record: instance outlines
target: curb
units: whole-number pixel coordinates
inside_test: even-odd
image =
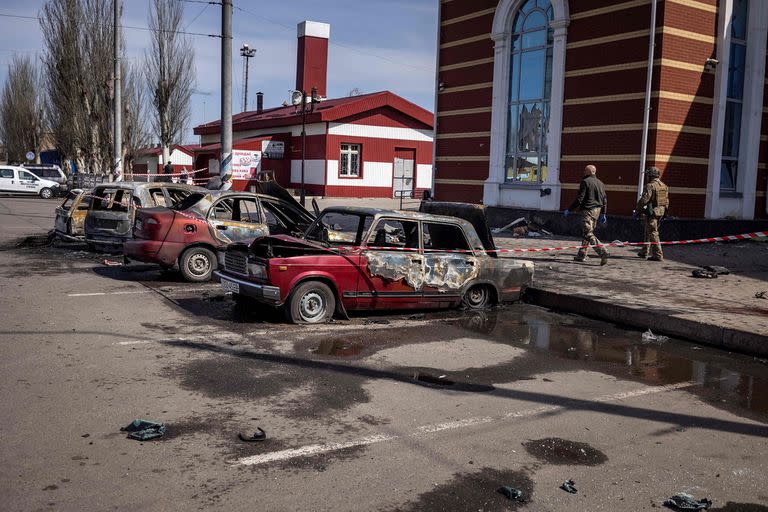
[[[634,327],[644,330],[653,325],[653,332],[685,339],[696,343],[759,357],[768,357],[768,336],[755,333],[667,315],[661,312],[645,309],[639,309],[594,299],[588,296],[563,294],[530,286],[525,293],[524,301],[537,305],[557,310],[575,313],[583,316]]]

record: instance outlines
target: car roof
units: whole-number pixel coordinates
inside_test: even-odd
[[[397,217],[414,220],[447,222],[459,224],[471,224],[465,220],[458,217],[431,214],[414,211],[385,209],[369,207],[345,206],[334,206],[323,209],[323,213],[328,212],[333,212],[364,215],[370,215],[378,217]]]
[[[165,188],[169,187],[185,189],[192,191],[198,191],[202,192],[206,189],[192,185],[163,182],[132,182],[120,181],[122,182],[103,183],[99,184],[94,188],[116,188],[134,190],[151,187],[156,188]]]

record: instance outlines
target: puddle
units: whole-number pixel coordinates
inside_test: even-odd
[[[351,341],[331,338],[321,340],[318,346],[313,352],[317,354],[338,357],[351,357],[359,355],[364,347],[363,341]]]
[[[561,465],[576,465],[595,466],[603,464],[609,459],[604,453],[592,447],[586,443],[572,441],[559,438],[543,438],[545,439],[533,440],[522,443],[528,453],[539,460],[548,464]]]
[[[510,486],[523,491],[522,499],[529,502],[533,496],[534,484],[526,471],[499,470],[491,468],[483,468],[479,471],[472,473],[458,473],[446,482],[435,486],[429,491],[418,496],[415,500],[388,510],[402,512],[433,511],[470,512],[484,511],[488,512],[516,510],[523,508],[525,504],[509,500],[496,491],[502,486]]]

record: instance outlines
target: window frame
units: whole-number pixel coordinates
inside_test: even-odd
[[[362,250],[386,251],[424,254],[423,246],[421,220],[398,217],[380,217],[372,222],[361,244]],[[393,221],[403,223],[407,222],[416,224],[417,236],[417,248],[409,248],[404,245],[403,247],[382,247],[369,243],[372,236],[374,236],[379,223],[388,221]],[[371,247],[377,247],[374,249]]]
[[[470,243],[462,226],[456,223],[437,221],[422,220],[420,223],[420,236],[421,242],[420,242],[424,255],[435,254],[453,254],[476,255],[476,250],[471,243]],[[462,252],[453,252],[456,250],[442,249],[427,249],[424,238],[425,233],[424,229],[426,224],[433,224],[453,227],[459,230],[465,243],[467,249],[463,249]]]
[[[356,142],[341,142],[339,145],[339,150],[338,179],[363,179],[363,144]],[[345,155],[349,155],[350,161],[352,153],[351,149],[345,151],[342,147],[346,145],[349,146],[355,146],[359,149],[357,150],[358,162],[358,175],[342,174],[342,162]]]

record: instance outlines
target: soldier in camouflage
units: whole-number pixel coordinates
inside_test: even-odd
[[[604,224],[608,221],[606,216],[607,200],[604,185],[596,176],[597,168],[593,165],[586,165],[584,173],[577,196],[569,208],[564,211],[564,217],[568,216],[571,210],[580,209],[583,238],[582,245],[573,261],[581,262],[587,260],[587,247],[592,246],[601,259],[600,264],[606,266],[609,256],[608,251],[602,246],[600,241],[595,235],[594,231],[598,223]]]
[[[645,244],[638,255],[642,258],[647,258],[650,252],[650,261],[663,261],[663,252],[660,244],[659,229],[659,223],[666,213],[669,203],[668,187],[660,179],[660,170],[655,167],[651,167],[646,170],[647,181],[643,194],[638,201],[635,212],[636,215],[642,215],[644,219],[644,240]]]

